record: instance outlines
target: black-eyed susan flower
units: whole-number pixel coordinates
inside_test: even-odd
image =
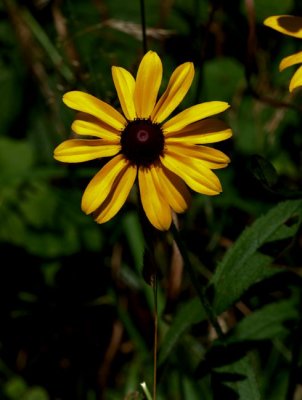
[[[186,62],[174,70],[164,94],[157,100],[162,78],[162,64],[158,55],[150,50],[142,59],[135,79],[128,71],[120,67],[112,66],[112,74],[123,115],[108,104],[89,94],[79,91],[72,91],[65,94],[62,99],[68,107],[81,112],[72,125],[73,132],[80,136],[88,136],[93,138],[81,138],[66,140],[55,149],[54,156],[59,161],[70,163],[82,162],[104,157],[111,158],[90,181],[82,197],[82,209],[87,215],[92,213],[99,224],[109,220],[118,212],[125,202],[137,178],[143,210],[153,226],[161,230],[169,230],[172,218],[172,210],[179,214],[187,210],[190,200],[189,188],[196,192],[208,195],[216,195],[222,191],[220,180],[211,170],[226,167],[230,160],[222,151],[203,145],[224,140],[232,135],[231,130],[223,121],[209,117],[224,111],[230,106],[226,103],[219,101],[206,102],[191,107],[166,120],[179,105],[190,88],[194,75],[193,63]]]
[[[265,19],[264,24],[269,27],[287,35],[302,39],[302,17],[298,17],[289,15],[279,15],[275,16],[272,16]],[[280,71],[284,70],[284,69],[297,64],[302,64],[302,51],[296,53],[286,57],[281,60],[279,67]],[[289,91],[292,92],[296,88],[302,85],[302,66],[300,66],[294,74],[291,79],[289,87]]]

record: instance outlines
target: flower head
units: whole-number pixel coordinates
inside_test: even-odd
[[[55,149],[54,156],[59,161],[71,163],[82,162],[104,157],[112,157],[90,181],[82,197],[82,210],[87,214],[93,213],[95,220],[99,223],[103,223],[111,219],[123,206],[137,177],[139,190],[144,211],[153,226],[161,230],[169,230],[172,218],[172,210],[179,214],[187,210],[190,200],[190,192],[188,187],[197,192],[208,195],[216,195],[222,191],[220,181],[211,170],[226,167],[230,159],[220,151],[204,145],[225,140],[232,135],[231,129],[220,120],[208,117],[224,111],[229,107],[228,103],[217,101],[207,102],[190,107],[164,122],[181,102],[191,86],[194,75],[193,63],[186,62],[174,70],[164,94],[157,100],[162,78],[162,64],[158,55],[150,50],[142,59],[135,79],[128,71],[120,67],[112,66],[112,75],[123,114],[104,102],[87,93],[76,91],[67,92],[63,97],[64,103],[69,107],[80,112],[72,125],[72,129],[76,135],[94,137],[84,139],[80,138],[66,140]]]
[[[302,39],[302,17],[298,17],[289,15],[280,15],[276,16],[272,16],[265,19],[264,24],[269,27],[287,35]],[[298,64],[302,64],[302,51],[296,53],[286,57],[281,61],[279,67],[280,71],[281,71],[288,67]],[[300,66],[294,74],[290,81],[289,90],[291,92],[296,88],[302,85],[302,66]]]

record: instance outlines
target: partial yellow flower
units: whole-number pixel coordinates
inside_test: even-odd
[[[272,16],[267,18],[264,22],[265,25],[282,33],[291,36],[302,39],[302,17],[298,17],[289,15],[280,15],[278,16]],[[302,51],[301,51],[282,59],[282,60],[279,66],[280,71],[284,70],[284,69],[297,64],[302,64]],[[289,90],[291,92],[296,88],[302,85],[302,66],[300,66],[294,74],[290,81]]]
[[[194,75],[194,65],[188,61],[174,70],[164,94],[157,100],[162,78],[162,64],[158,55],[150,50],[142,59],[135,79],[130,72],[120,67],[112,66],[112,76],[123,114],[104,102],[89,94],[79,91],[68,92],[63,97],[63,102],[69,107],[80,112],[72,125],[72,129],[80,138],[66,140],[55,149],[54,158],[60,161],[70,163],[82,162],[105,157],[111,158],[90,181],[82,197],[82,209],[87,215],[92,213],[98,223],[107,222],[122,208],[137,178],[143,208],[151,224],[159,230],[168,230],[172,220],[172,210],[177,213],[182,213],[188,208],[191,196],[188,188],[205,195],[216,195],[222,191],[220,181],[212,170],[226,167],[231,160],[221,151],[203,145],[221,141],[231,137],[232,131],[223,121],[213,118],[208,118],[229,108],[228,103],[217,101],[207,102],[190,107],[164,122],[179,105],[187,93],[192,83]]]

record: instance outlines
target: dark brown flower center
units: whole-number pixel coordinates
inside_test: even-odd
[[[163,152],[164,146],[164,138],[160,125],[152,123],[150,119],[138,119],[129,122],[125,128],[121,135],[121,151],[127,159],[138,165],[141,165],[146,167],[155,162]]]

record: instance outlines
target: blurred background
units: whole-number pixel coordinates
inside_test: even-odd
[[[178,311],[187,306],[187,315],[197,309],[188,307],[195,294],[169,235],[158,233],[147,244],[138,218],[136,199],[133,195],[114,220],[100,226],[80,211],[81,196],[91,177],[103,164],[104,160],[74,165],[63,165],[53,159],[53,149],[71,135],[70,126],[75,114],[62,103],[62,95],[69,90],[84,90],[119,108],[111,76],[111,65],[119,65],[135,73],[142,55],[140,2],[116,0],[4,0],[0,5],[0,256],[0,400],[88,400],[143,399],[139,383],[145,381],[152,387],[153,307],[152,290],[148,283],[148,266],[152,261],[154,251],[159,262],[160,343]],[[295,67],[279,73],[278,65],[282,58],[302,49],[302,41],[279,33],[264,26],[262,21],[268,16],[280,14],[302,15],[301,0],[145,0],[148,48],[157,51],[162,59],[164,68],[163,89],[175,67],[184,61],[194,61],[196,71],[194,82],[180,109],[208,100],[228,101],[232,108],[221,117],[233,128],[234,137],[215,146],[229,155],[232,161],[228,169],[216,171],[225,191],[214,199],[195,194],[190,212],[180,216],[179,221],[191,255],[206,283],[225,253],[247,227],[281,201],[301,198],[302,93],[299,89],[290,95],[288,86]],[[206,321],[197,319],[184,329],[184,317],[172,341],[165,341],[159,372],[159,399],[258,399],[257,395],[235,396],[224,387],[223,393],[213,389],[216,375],[209,378],[210,362],[204,372],[196,375],[196,367],[215,338]],[[231,327],[253,308],[268,304],[277,297],[291,301],[283,310],[284,320],[289,314],[298,325],[300,314],[294,302],[301,292],[301,231],[270,253],[286,271],[282,277],[256,285],[243,301],[240,316],[229,310],[224,323]],[[267,339],[257,342],[254,356],[262,399],[289,399],[289,371],[293,368],[298,382],[302,375],[298,348],[291,354],[292,329],[285,329],[282,319]],[[293,367],[292,354],[298,358]],[[152,242],[151,250],[144,250]]]

